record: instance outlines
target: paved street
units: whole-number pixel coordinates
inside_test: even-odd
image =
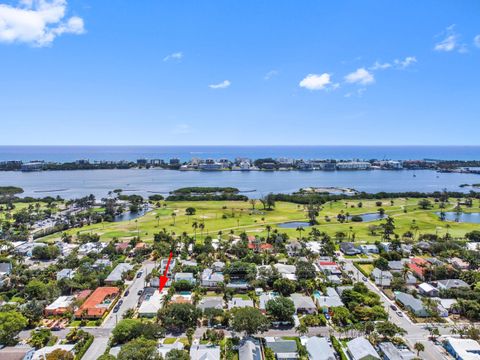
[[[395,311],[391,310],[390,306],[395,304],[395,302],[391,300],[378,288],[369,280],[367,282],[363,281],[369,289],[373,291],[379,295],[389,316],[389,320],[398,326],[406,330],[407,333],[404,337],[412,348],[416,342],[420,342],[425,345],[425,350],[421,355],[423,359],[429,360],[448,359],[447,354],[444,349],[436,345],[431,341],[427,340],[430,334],[427,330],[423,329],[422,325],[412,323],[408,316],[402,312],[404,316],[399,316]],[[347,271],[353,271],[354,279],[361,281],[364,276],[355,266],[353,266],[352,260],[346,259],[342,259],[346,262],[345,269]],[[444,327],[442,331],[446,334],[449,333],[448,329]]]
[[[128,285],[129,295],[125,297],[122,297],[123,303],[117,313],[111,311],[99,328],[91,328],[85,329],[96,337],[94,341],[82,359],[87,360],[95,360],[104,353],[107,347],[110,334],[116,323],[122,319],[123,315],[127,309],[136,307],[140,296],[136,293],[140,290],[144,288],[146,275],[152,271],[155,265],[154,262],[145,262],[141,269],[144,272],[140,278],[136,278]]]

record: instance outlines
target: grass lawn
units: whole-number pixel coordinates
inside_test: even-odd
[[[357,264],[357,266],[363,270],[368,276],[370,275],[374,268],[374,265],[372,264]]]
[[[163,344],[174,344],[177,340],[177,338],[165,338],[163,342]]]
[[[155,209],[135,220],[115,223],[101,223],[70,230],[67,232],[73,235],[90,232],[99,234],[102,241],[109,241],[114,238],[125,241],[138,234],[143,241],[151,242],[155,233],[163,229],[178,234],[185,232],[200,240],[207,235],[217,237],[220,233],[226,235],[233,231],[236,235],[244,231],[251,235],[267,235],[267,225],[270,230],[288,234],[289,238],[298,238],[299,234],[294,228],[280,228],[279,224],[290,221],[307,221],[306,211],[303,205],[283,202],[278,202],[272,211],[264,211],[258,203],[254,212],[250,203],[241,201],[203,201],[201,202],[164,202],[161,208]],[[415,232],[417,236],[423,233],[437,233],[443,236],[447,231],[454,237],[463,237],[465,233],[478,228],[479,224],[447,222],[442,222],[435,213],[439,211],[438,204],[427,210],[420,209],[417,204],[420,199],[395,199],[393,204],[387,199],[382,201],[381,207],[395,220],[396,232],[401,235],[408,231]],[[340,213],[352,215],[377,212],[380,207],[376,205],[376,200],[333,202],[324,204],[315,227],[333,237],[340,232],[345,234],[344,240],[353,239],[357,242],[371,243],[381,240],[380,232],[372,235],[369,225],[379,225],[384,221],[380,220],[368,222],[338,222],[336,217]],[[54,241],[60,239],[61,233],[46,236],[42,241]],[[187,216],[184,211],[188,207],[194,207],[196,211],[195,215]],[[456,203],[453,198],[444,211],[452,211]],[[476,202],[475,207],[467,209],[471,212],[480,211]],[[194,223],[204,225],[203,229],[195,228]],[[309,227],[305,226],[302,236],[309,232]],[[362,207],[358,207],[358,202],[362,202]]]

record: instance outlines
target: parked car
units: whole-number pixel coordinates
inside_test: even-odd
[[[139,296],[143,294],[143,289],[139,289],[141,290],[138,290],[137,295],[139,295]]]
[[[129,290],[126,290],[124,294],[124,298],[125,297],[129,295]]]
[[[138,278],[139,278],[143,275],[143,271],[139,271],[136,276]]]
[[[367,278],[366,277],[362,277],[363,282],[364,281],[367,281]]]
[[[392,304],[391,306],[390,304],[390,308],[394,311],[397,311],[397,307],[396,306]]]
[[[117,313],[119,311],[120,307],[121,306],[117,305],[113,308],[113,313]]]
[[[120,299],[117,304],[118,307],[119,305],[119,307],[123,304],[123,300],[121,299]]]
[[[396,313],[399,317],[403,317],[403,312],[399,311],[396,312]]]

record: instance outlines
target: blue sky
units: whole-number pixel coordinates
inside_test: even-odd
[[[141,1],[45,0],[0,1],[0,145],[177,145],[181,144],[232,145],[306,144],[317,145],[381,145],[436,144],[477,145],[480,128],[480,2],[451,0],[397,1],[338,1],[186,0],[178,1],[148,0]]]

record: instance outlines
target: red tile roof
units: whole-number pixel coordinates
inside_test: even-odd
[[[425,270],[425,268],[412,263],[408,263],[410,264],[407,264],[411,271],[420,276],[423,277]]]
[[[411,263],[415,264],[419,266],[426,266],[428,263],[428,261],[422,258],[412,258],[411,261]]]
[[[102,317],[107,310],[108,310],[109,306],[100,306],[105,300],[109,298],[114,299],[119,293],[119,287],[99,287],[94,291],[75,313],[75,316],[81,318],[98,318]]]
[[[87,298],[92,292],[92,290],[84,290],[80,291],[76,296],[76,299],[79,300],[83,300]]]

